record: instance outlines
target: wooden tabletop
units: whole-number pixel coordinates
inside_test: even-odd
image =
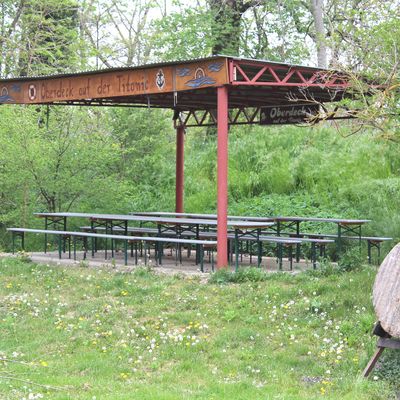
[[[150,216],[115,214],[102,214],[82,213],[60,212],[58,213],[35,213],[35,215],[39,217],[56,218],[85,218],[93,220],[124,221],[153,222],[157,224],[174,225],[200,225],[217,226],[218,223],[216,219],[205,219],[201,218],[197,219],[193,218],[173,218]],[[235,229],[245,228],[250,229],[260,229],[269,227],[275,224],[273,221],[256,222],[244,220],[228,220],[227,224]]]
[[[327,222],[345,225],[361,225],[370,222],[370,220],[366,219],[331,218],[313,217],[284,216],[261,217],[251,216],[234,216],[228,215],[228,219],[231,220],[254,221],[259,222],[321,222]],[[186,213],[164,212],[136,212],[134,213],[130,213],[131,215],[168,217],[166,216],[174,217],[193,218],[216,219],[218,215],[214,214],[206,214]]]

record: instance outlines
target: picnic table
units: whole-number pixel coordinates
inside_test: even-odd
[[[296,226],[296,230],[300,233],[299,227],[301,222],[319,222],[334,223],[343,228],[353,226],[359,227],[371,221],[367,219],[354,219],[332,218],[315,217],[281,216],[262,217],[250,216],[234,216],[228,215],[228,220],[235,220],[259,222],[276,222],[276,229],[279,233],[282,229],[283,225],[291,223]],[[172,212],[133,212],[129,215],[145,216],[148,217],[166,217],[208,219],[217,219],[217,214],[180,213]],[[292,226],[286,226],[286,228],[290,227]]]
[[[116,214],[103,214],[81,213],[64,212],[52,213],[42,212],[44,213],[34,213],[37,217],[45,219],[45,230],[52,226],[56,227],[60,226],[66,231],[68,218],[85,218],[90,220],[92,225],[100,224],[111,230],[115,227],[122,228],[127,235],[128,225],[129,222],[149,222],[158,225],[161,229],[170,230],[176,230],[173,228],[177,226],[185,229],[195,227],[197,233],[200,226],[212,227],[216,227],[217,223],[216,219],[172,218],[164,217]],[[228,219],[227,224],[235,230],[259,230],[264,228],[268,228],[274,225],[274,221],[253,221],[233,219]]]
[[[168,232],[174,232],[177,238],[181,237],[186,232],[194,232],[196,240],[200,240],[200,226],[208,227],[217,227],[217,219],[191,218],[172,218],[156,216],[148,216],[117,214],[101,214],[83,213],[63,212],[53,213],[44,212],[35,214],[37,217],[45,219],[45,230],[51,227],[55,229],[60,228],[67,232],[67,218],[85,218],[90,220],[92,229],[102,226],[106,228],[106,233],[113,233],[114,227],[123,231],[124,235],[128,235],[128,222],[149,223],[155,223],[158,227],[158,232],[159,236]],[[262,245],[260,240],[258,240],[264,230],[274,225],[274,221],[253,221],[229,220],[228,218],[227,225],[232,228],[238,237],[245,234],[252,236],[256,239],[258,244],[259,265],[261,261],[260,255],[262,251]],[[111,246],[112,256],[114,253],[113,242],[111,240]],[[47,249],[47,238],[45,235],[45,253]],[[198,262],[198,257],[199,251],[196,251],[196,262]],[[158,252],[162,255],[162,247]]]
[[[313,217],[283,216],[260,217],[248,216],[228,216],[228,219],[232,221],[237,220],[259,222],[274,222],[274,228],[278,236],[282,234],[285,228],[291,230],[295,233],[294,237],[301,237],[301,233],[300,226],[302,222],[315,222],[332,223],[337,225],[337,249],[339,255],[341,252],[343,236],[350,234],[358,238],[359,244],[361,245],[362,234],[361,227],[365,224],[371,221],[367,219],[356,219],[334,218]],[[169,217],[199,218],[216,219],[218,215],[214,214],[177,213],[171,212],[135,212],[130,215]],[[299,259],[300,245],[297,246],[296,256],[297,262]]]

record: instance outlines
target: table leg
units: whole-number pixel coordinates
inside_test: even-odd
[[[379,347],[375,352],[373,356],[367,365],[363,372],[363,377],[367,378],[377,362],[384,350],[384,347]]]
[[[44,252],[46,255],[47,251],[47,233],[45,233],[44,238]],[[45,217],[45,230],[49,229],[48,228],[48,219],[46,215]]]
[[[204,272],[204,249],[203,245],[199,245],[200,249],[200,266],[201,272]]]
[[[238,231],[239,230],[235,229],[235,240],[234,244],[235,250],[235,270],[237,273],[239,266],[239,252],[238,245],[239,241],[238,236]]]
[[[200,245],[196,245],[196,264],[198,264],[200,257],[199,258]],[[196,240],[199,240],[199,224],[197,224],[196,227]]]
[[[94,258],[95,248],[95,244],[94,240],[95,240],[92,236],[91,241],[92,253],[91,251],[92,258]],[[91,221],[91,231],[93,234],[94,230],[94,224],[92,219]]]
[[[340,222],[338,225],[338,230],[337,247],[337,257],[340,258],[342,246],[342,241],[341,234],[342,232]]]
[[[105,238],[105,259],[109,258],[108,257],[108,240],[109,239]],[[108,234],[109,232],[108,227],[108,223],[106,220],[105,227],[105,233]]]
[[[67,229],[67,221],[66,217],[63,217],[63,230],[66,231]],[[64,238],[63,245],[63,251],[65,254],[66,250],[66,243],[65,239],[67,238]]]
[[[362,227],[360,224],[358,228],[359,238],[359,251],[361,256],[361,246],[362,242],[361,241],[362,233],[361,231]]]
[[[378,266],[380,263],[380,257],[381,253],[380,244],[378,244],[378,249],[377,247],[378,253]]]
[[[114,241],[115,240],[111,239],[111,254],[113,260],[114,258]],[[110,224],[110,234],[113,235],[113,222],[111,219]]]
[[[61,235],[57,235],[58,237],[58,251],[59,259],[63,258],[62,257],[62,240]]]
[[[314,242],[312,243],[311,244],[311,258],[313,266],[313,269],[316,269],[316,246]]]
[[[300,259],[300,250],[301,244],[299,243],[297,244],[296,245],[296,262],[299,263]],[[296,221],[296,236],[299,237],[300,235],[300,221]]]
[[[83,259],[86,260],[87,256],[87,237],[84,237],[83,240],[83,249],[84,247],[83,251],[84,249]]]
[[[372,263],[371,250],[371,243],[369,239],[367,242],[368,257],[368,261],[370,265]]]
[[[162,247],[162,243],[160,242],[156,242],[155,249],[155,258],[158,263],[161,264],[161,254],[163,250]],[[162,237],[161,226],[159,223],[158,226],[158,237]]]

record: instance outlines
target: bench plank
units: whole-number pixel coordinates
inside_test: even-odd
[[[132,240],[137,240],[153,242],[162,242],[188,244],[197,244],[202,245],[206,244],[210,244],[213,242],[207,240],[185,239],[180,238],[160,237],[132,236],[105,234],[92,233],[86,232],[66,231],[48,230],[41,229],[19,228],[7,228],[7,231],[13,232],[28,233],[51,234],[59,235],[64,236],[87,237],[92,238],[100,238],[118,240],[123,240],[127,241]]]

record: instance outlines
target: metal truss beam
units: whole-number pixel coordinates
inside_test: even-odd
[[[217,126],[216,115],[216,110],[190,110],[190,111],[179,112],[179,117],[175,119],[176,126],[195,127]],[[243,107],[229,110],[228,115],[228,125],[236,125],[257,124],[260,111],[260,107],[254,108],[247,108]]]
[[[292,87],[316,87],[328,89],[346,89],[350,87],[349,79],[345,74],[332,71],[311,70],[298,66],[292,66],[289,68],[284,65],[272,63],[268,65],[254,61],[243,60],[231,60],[229,66],[230,81],[232,85],[253,86],[269,86]]]
[[[216,114],[216,110],[191,110],[189,111],[177,112],[174,117],[175,127],[181,126],[188,127],[200,127],[215,126],[217,125]],[[259,124],[259,119],[261,107],[242,107],[229,110],[228,117],[228,123],[230,126],[237,125],[246,125]],[[343,108],[336,107],[332,110],[328,110],[325,108],[317,115],[311,118],[307,123],[307,125],[313,125],[322,121],[333,120],[352,119],[357,118],[357,110],[347,110]]]

